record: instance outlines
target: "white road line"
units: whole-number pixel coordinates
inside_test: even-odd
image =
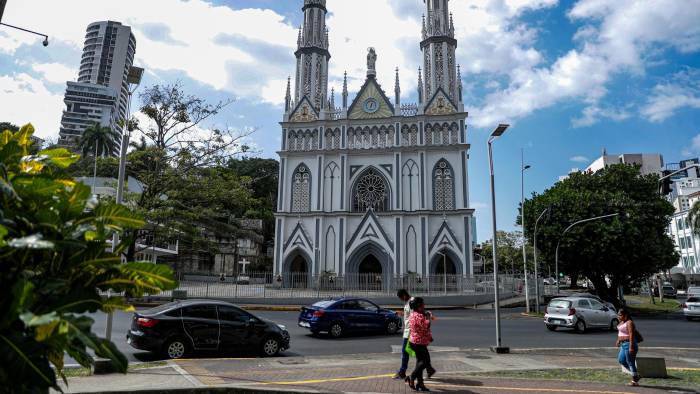
[[[207,386],[198,380],[198,379],[191,375],[177,364],[178,363],[172,360],[168,360],[167,362],[169,366],[170,366],[177,372],[196,387],[207,387]]]

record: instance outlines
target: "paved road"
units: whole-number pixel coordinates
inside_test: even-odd
[[[375,335],[350,337],[334,340],[324,337],[314,338],[305,330],[296,325],[298,312],[252,312],[257,316],[286,325],[290,331],[292,348],[284,354],[305,356],[320,355],[383,353],[392,351],[392,345],[400,344],[400,336],[391,337]],[[614,346],[615,336],[611,331],[592,331],[582,335],[569,331],[548,332],[540,319],[522,317],[517,313],[505,312],[502,321],[502,337],[505,345],[518,348],[570,348]],[[436,311],[438,319],[434,324],[435,347],[476,349],[490,347],[495,341],[493,311],[487,310]],[[643,346],[656,347],[682,347],[700,348],[700,321],[687,322],[681,315],[666,319],[637,319],[637,324],[645,339]],[[136,350],[126,344],[125,336],[130,325],[131,314],[117,313],[114,320],[113,340],[130,361],[147,361],[157,359],[157,356]],[[94,328],[97,333],[104,333],[105,317],[102,313],[92,317],[96,320]]]

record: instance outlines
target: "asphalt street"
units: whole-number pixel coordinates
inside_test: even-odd
[[[400,345],[401,340],[400,336],[371,335],[353,336],[335,340],[324,336],[312,337],[308,331],[297,326],[298,312],[262,312],[251,312],[262,318],[286,325],[291,335],[291,348],[282,355],[289,356],[299,356],[384,353],[392,352],[392,346]],[[615,333],[608,331],[591,331],[581,334],[565,330],[553,332],[547,331],[541,319],[520,316],[520,310],[507,310],[502,313],[502,338],[504,345],[516,348],[578,348],[615,346]],[[495,322],[492,310],[435,311],[438,320],[433,323],[434,338],[433,349],[456,350],[455,348],[478,349],[487,348],[495,343]],[[642,346],[657,347],[700,348],[700,321],[686,321],[681,314],[663,318],[639,318],[635,320],[645,340]],[[131,322],[131,314],[117,312],[114,317],[113,332],[113,340],[131,362],[159,360],[161,356],[143,352],[132,348],[126,342],[126,335]],[[106,324],[105,314],[97,314],[92,316],[95,320],[94,332],[103,335]]]

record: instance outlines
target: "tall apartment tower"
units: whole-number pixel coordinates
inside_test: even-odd
[[[98,121],[102,126],[116,128],[119,122],[127,117],[128,84],[127,79],[129,70],[133,63],[136,49],[136,41],[130,27],[113,21],[91,23],[87,29],[80,69],[77,83],[69,81],[64,101],[66,106],[61,123],[59,144],[73,147],[84,131],[91,124]]]

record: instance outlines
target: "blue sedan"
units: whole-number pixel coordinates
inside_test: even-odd
[[[311,331],[314,335],[326,331],[332,338],[338,338],[347,333],[370,332],[383,332],[392,336],[401,330],[402,319],[396,312],[382,308],[367,300],[354,298],[343,298],[337,299],[320,301],[310,306],[301,308],[298,325]]]

